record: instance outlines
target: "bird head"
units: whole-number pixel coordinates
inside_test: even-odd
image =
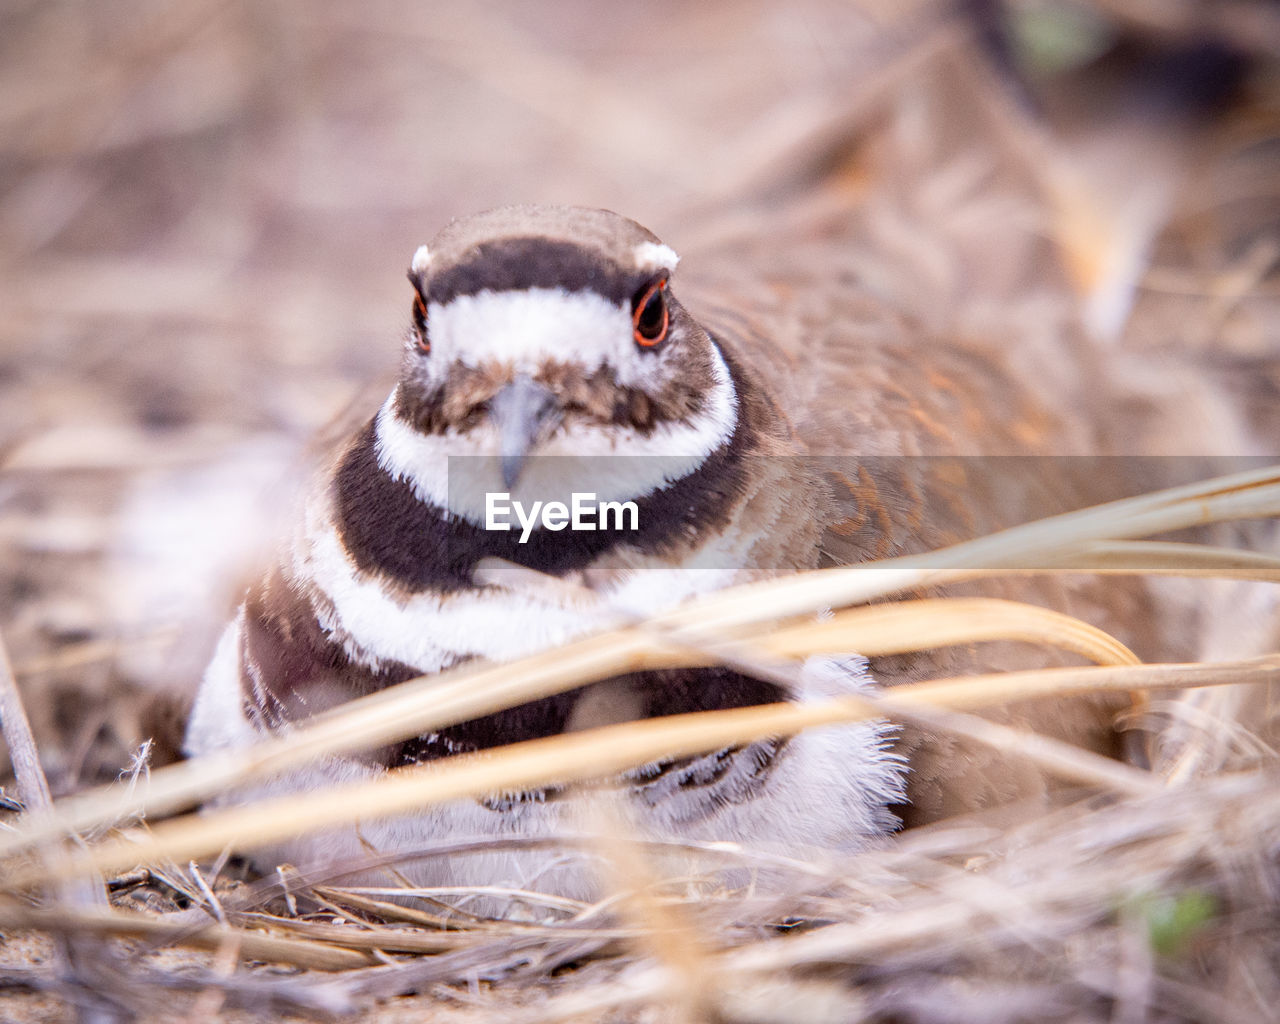
[[[679,257],[636,222],[604,210],[537,206],[503,208],[453,222],[414,254],[409,271],[413,305],[399,382],[379,417],[381,461],[438,503],[456,506],[462,498],[441,502],[440,457],[477,455],[486,461],[482,491],[500,482],[511,492],[523,485],[530,493],[581,485],[619,497],[637,497],[688,471],[732,436],[738,411],[733,381],[723,358],[710,336],[674,297],[670,282]],[[648,468],[559,467],[542,470],[530,464],[532,455],[575,457],[662,456]],[[609,486],[599,474],[626,477]]]

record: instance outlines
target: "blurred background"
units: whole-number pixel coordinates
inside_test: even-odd
[[[152,692],[190,687],[235,596],[252,538],[265,536],[308,438],[355,401],[372,408],[395,366],[411,297],[403,276],[413,250],[453,217],[503,203],[541,201],[606,206],[640,220],[686,256],[681,280],[732,276],[734,246],[750,246],[785,272],[819,224],[872,210],[865,244],[923,269],[901,279],[896,296],[943,330],[998,324],[992,313],[1013,302],[1042,329],[1119,350],[1211,353],[1214,372],[1248,378],[1259,430],[1280,436],[1277,313],[1280,247],[1280,6],[1267,2],[910,2],[827,0],[603,4],[572,0],[515,3],[280,0],[5,0],[0,18],[0,621],[56,791],[112,775],[154,730]]]

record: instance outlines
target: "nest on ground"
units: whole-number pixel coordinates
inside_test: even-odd
[[[1280,471],[1265,467],[1020,528],[925,556],[770,581],[601,633],[511,665],[472,667],[356,702],[252,752],[152,769],[156,651],[178,683],[197,673],[236,573],[201,583],[195,638],[125,592],[144,569],[117,542],[132,492],[158,472],[223,460],[261,472],[321,425],[382,368],[372,355],[395,330],[386,247],[410,212],[421,223],[519,196],[620,206],[660,228],[677,221],[710,244],[792,211],[876,209],[874,240],[924,269],[883,285],[927,307],[937,329],[1032,331],[1076,320],[1124,353],[1202,353],[1215,379],[1247,378],[1261,451],[1280,434],[1275,167],[1280,105],[1264,90],[1145,149],[1144,174],[1119,173],[1091,148],[1087,103],[1061,117],[1012,100],[966,12],[927,3],[879,28],[813,2],[774,15],[768,40],[830,36],[825,64],[743,40],[744,53],[711,47],[715,21],[665,10],[670,28],[706,47],[698,79],[673,66],[623,12],[605,25],[637,47],[618,60],[567,0],[528,21],[464,4],[448,15],[372,7],[358,26],[342,8],[280,0],[259,6],[194,4],[133,19],[38,3],[4,17],[24,49],[0,121],[14,128],[0,147],[18,184],[4,201],[0,398],[12,417],[0,429],[0,613],[14,668],[0,674],[0,714],[14,771],[0,819],[0,1017],[13,1020],[220,1019],[751,1021],[1268,1021],[1280,1003],[1280,778],[1275,701],[1280,659],[1242,634],[1221,662],[1144,666],[1097,627],[1006,600],[900,598],[917,588],[1029,571],[1167,575],[1199,588],[1280,582],[1277,554],[1150,539],[1195,525],[1280,516]],[[594,905],[521,891],[522,920],[490,921],[466,911],[474,892],[408,891],[388,860],[381,888],[280,873],[250,881],[230,854],[284,834],[451,798],[553,784],[587,786],[636,764],[867,716],[921,722],[1029,759],[1078,788],[1071,803],[935,824],[855,855],[762,856],[727,844],[657,844],[629,838],[600,787],[601,834],[565,836],[558,845],[619,882]],[[783,679],[808,653],[902,651],[1007,640],[1078,653],[1093,666],[919,683],[882,696],[719,712],[591,730],[395,773],[358,788],[199,814],[191,808],[226,788],[323,753],[387,743],[636,667],[720,661]],[[1148,770],[995,727],[976,713],[1013,698],[1046,699],[1100,690],[1143,691]],[[1017,254],[961,248],[954,238],[1007,237],[1011,224],[1058,254],[1026,302],[1007,300]],[[1274,51],[1275,20],[1247,3],[1223,4],[1222,37],[1253,59]],[[367,169],[402,168],[436,183],[429,197],[411,200]],[[500,172],[484,122],[524,141],[529,160]],[[1176,35],[1182,4],[1149,4],[1140,27]],[[470,96],[476,117],[422,104],[420,95]],[[1096,41],[1120,5],[1099,3],[1086,38]],[[420,856],[466,856],[477,849],[445,840]],[[697,172],[665,155],[697,151],[712,162]],[[341,190],[313,171],[318,163],[344,169]],[[673,881],[653,866],[677,857],[689,870]],[[632,103],[639,75],[654,102]],[[1274,60],[1254,72],[1274,86]],[[737,66],[740,87],[717,86]]]

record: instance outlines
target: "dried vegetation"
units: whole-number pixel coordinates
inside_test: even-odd
[[[365,1021],[1271,1021],[1280,1002],[1280,774],[1276,748],[1280,629],[1269,587],[1280,581],[1280,554],[1146,540],[1195,524],[1280,516],[1280,469],[1258,464],[1230,477],[986,537],[933,555],[764,583],[614,629],[509,666],[470,668],[366,698],[243,755],[162,766],[167,724],[196,675],[300,448],[363,388],[390,372],[403,308],[402,265],[425,232],[461,211],[530,198],[619,208],[697,253],[774,224],[905,197],[877,240],[918,257],[939,329],[1081,323],[1140,376],[1167,352],[1204,354],[1204,392],[1232,394],[1253,441],[1218,449],[1280,456],[1280,22],[1265,3],[1213,4],[1213,26],[1250,66],[1242,93],[1211,116],[1157,132],[1097,121],[1082,76],[1058,78],[1035,115],[980,45],[976,21],[945,6],[826,3],[596,6],[571,0],[531,6],[71,1],[12,3],[0,16],[0,403],[0,713],[13,770],[0,837],[0,1017],[13,1021],[336,1018]],[[599,834],[563,837],[563,855],[591,858],[615,885],[596,905],[536,893],[410,891],[386,858],[381,888],[295,874],[246,880],[232,853],[288,832],[463,795],[596,780],[624,766],[832,722],[882,714],[975,738],[1080,786],[1077,801],[936,824],[855,856],[762,856],[723,843],[664,847],[627,839],[601,789]],[[197,815],[199,800],[317,754],[382,744],[640,665],[728,662],[787,682],[795,658],[818,651],[885,653],[1008,639],[1075,652],[1093,666],[924,682],[882,697],[712,713],[592,730],[399,773],[358,788]],[[1200,663],[1146,666],[1094,624],[996,599],[892,600],[921,586],[1021,572],[1065,573],[1103,564],[1110,573],[1165,576],[1233,602]],[[997,726],[976,714],[1015,695],[1045,698],[1105,688],[1143,691],[1150,766],[1132,767]],[[1010,225],[1053,244],[1034,296],[996,312],[1008,266],[952,266],[943,230],[1002,236]],[[1122,16],[1103,1],[1068,25],[1017,2],[1049,63]],[[1161,0],[1126,14],[1125,30],[1167,38],[1196,29],[1185,5]],[[511,898],[528,908],[517,920],[489,921],[465,909],[475,896]],[[468,856],[478,847],[445,839],[421,856]],[[1162,379],[1153,372],[1134,389],[1160,401]],[[678,859],[688,873],[673,881],[655,870]]]

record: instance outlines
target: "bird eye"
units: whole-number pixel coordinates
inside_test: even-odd
[[[427,306],[421,294],[415,291],[412,313],[413,323],[419,349],[425,354],[430,352],[430,341],[427,328]]]
[[[632,303],[633,335],[635,342],[643,347],[650,348],[662,342],[667,335],[669,327],[669,313],[665,293],[668,279],[664,276],[653,281],[637,293]]]

